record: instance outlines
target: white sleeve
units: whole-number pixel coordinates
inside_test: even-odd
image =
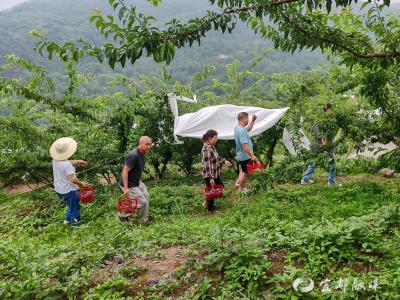
[[[75,169],[71,162],[67,161],[65,164],[64,168],[66,176],[74,175],[75,173]]]

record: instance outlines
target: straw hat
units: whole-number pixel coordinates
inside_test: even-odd
[[[51,157],[55,160],[66,160],[69,158],[76,152],[77,148],[77,142],[72,138],[68,137],[64,137],[57,140],[53,143],[50,149],[50,153]]]

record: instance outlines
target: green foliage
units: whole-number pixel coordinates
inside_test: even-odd
[[[389,298],[398,294],[398,286],[393,283],[398,275],[399,262],[397,258],[399,216],[397,179],[380,183],[374,178],[363,177],[363,181],[350,181],[341,188],[328,188],[318,184],[304,187],[291,186],[279,187],[271,191],[258,193],[247,199],[238,199],[231,193],[217,204],[221,209],[221,213],[211,218],[204,218],[202,214],[200,187],[159,181],[156,186],[149,186],[151,198],[150,212],[155,222],[145,227],[129,222],[119,222],[115,210],[115,199],[120,193],[117,187],[96,187],[96,202],[82,207],[83,225],[74,230],[63,227],[62,222],[65,206],[51,193],[43,192],[9,200],[0,204],[2,215],[0,226],[2,239],[0,246],[0,298],[5,299],[22,299],[34,297],[40,299],[71,297],[78,294],[85,299],[124,298],[128,297],[165,298],[186,285],[187,272],[203,275],[192,275],[190,286],[194,288],[183,295],[183,299],[205,299],[221,297],[237,297],[258,298],[266,293],[274,297],[303,296],[292,289],[293,280],[299,276],[307,275],[317,283],[326,278],[337,280],[341,277],[352,277],[370,281],[374,276],[379,278],[378,292],[366,291],[362,295],[368,297],[377,295]],[[104,266],[104,262],[118,254],[127,257],[134,253],[146,255],[159,248],[166,248],[177,244],[182,245],[193,262],[185,266],[184,275],[176,278],[177,282],[140,292],[134,282],[142,274],[147,274],[145,269],[127,265],[120,269],[119,274],[95,286],[90,285],[90,279],[94,272]],[[279,269],[276,266],[274,252],[282,252],[284,268]],[[358,294],[349,288],[347,292],[335,291],[334,296],[352,297]],[[322,296],[318,283],[313,293],[317,296]]]
[[[400,150],[398,149],[396,149],[392,151],[385,154],[380,157],[379,158],[379,163],[381,167],[384,167],[391,168],[397,172],[399,172],[400,170]]]
[[[398,35],[399,23],[394,18],[386,25],[381,14],[382,10],[389,2],[379,6],[370,5],[365,21],[354,15],[347,7],[357,1],[336,1],[339,12],[331,12],[332,1],[310,1],[300,0],[289,3],[276,1],[265,2],[259,1],[210,1],[211,5],[216,5],[222,11],[215,11],[209,10],[203,18],[193,18],[185,23],[175,18],[166,23],[166,28],[161,29],[155,25],[155,18],[138,12],[135,6],[130,5],[123,0],[112,0],[109,5],[116,11],[117,19],[112,14],[105,17],[100,14],[95,14],[89,19],[105,38],[111,37],[118,42],[118,46],[108,43],[101,48],[95,47],[84,41],[79,41],[77,45],[67,41],[62,47],[37,34],[41,40],[36,48],[41,55],[46,48],[51,57],[53,52],[57,53],[62,60],[71,57],[77,61],[86,53],[97,58],[101,63],[105,58],[113,69],[118,62],[123,68],[128,60],[133,64],[141,57],[144,52],[158,62],[171,62],[175,54],[175,49],[199,43],[209,31],[216,30],[231,33],[235,28],[238,19],[246,23],[258,34],[273,41],[276,48],[292,52],[305,48],[327,50],[334,54],[341,55],[346,64],[353,65],[358,63],[365,64],[377,64],[383,67],[388,66],[391,62],[395,62],[400,53],[392,46]],[[264,22],[265,16],[269,18],[275,26]],[[377,36],[374,41],[373,35]]]
[[[305,162],[295,157],[285,157],[283,160],[264,170],[256,172],[254,182],[255,188],[261,190],[265,190],[273,187],[278,184],[289,182],[299,182],[307,166]]]
[[[84,299],[163,299],[177,295],[190,299],[218,299],[302,298],[306,296],[293,290],[292,283],[299,276],[308,276],[318,283],[327,277],[337,282],[342,277],[369,279],[378,276],[381,283],[376,291],[335,291],[326,295],[318,284],[308,297],[359,298],[375,297],[394,298],[399,294],[399,179],[390,181],[363,174],[340,187],[308,186],[297,187],[291,184],[299,181],[308,161],[316,157],[304,151],[272,164],[272,156],[284,125],[298,134],[301,127],[309,134],[314,123],[324,122],[329,128],[322,134],[334,136],[340,126],[343,135],[334,146],[339,154],[346,153],[349,144],[360,151],[366,139],[399,142],[398,32],[399,19],[383,17],[384,8],[389,2],[374,6],[370,0],[361,6],[368,9],[365,17],[354,14],[349,6],[356,1],[333,1],[209,1],[222,11],[209,11],[205,17],[190,19],[185,23],[174,19],[161,28],[151,16],[146,16],[122,0],[109,0],[116,14],[105,17],[98,11],[90,19],[105,38],[115,38],[99,48],[86,41],[60,44],[47,40],[38,30],[31,33],[40,39],[37,51],[51,59],[58,56],[64,63],[67,80],[65,94],[57,93],[50,75],[45,69],[27,60],[10,55],[0,72],[11,72],[14,67],[22,68],[27,76],[16,78],[6,74],[0,77],[0,172],[2,184],[50,181],[51,168],[47,150],[52,141],[61,136],[73,136],[79,143],[79,156],[100,167],[86,175],[96,186],[96,202],[82,207],[83,225],[74,229],[61,226],[65,207],[53,192],[39,191],[0,202],[0,299],[54,299],[78,297]],[[228,181],[225,198],[216,201],[221,213],[208,218],[202,216],[200,177],[179,177],[176,166],[188,174],[195,174],[201,142],[193,139],[177,144],[172,136],[173,121],[165,95],[170,92],[191,97],[195,92],[203,101],[185,106],[183,112],[193,111],[205,106],[223,103],[248,104],[264,107],[291,106],[291,111],[282,123],[256,139],[258,155],[269,162],[270,167],[254,176],[255,193],[248,198],[239,198],[229,190],[233,183]],[[112,88],[122,87],[124,92],[93,98],[79,97],[79,84],[91,78],[79,76],[76,63],[87,54],[113,67],[136,63],[144,53],[157,62],[171,62],[177,48],[198,43],[212,30],[235,31],[237,18],[246,23],[264,38],[270,38],[277,48],[292,52],[304,48],[319,48],[339,57],[340,61],[353,69],[334,67],[328,70],[267,75],[255,69],[270,51],[255,55],[251,63],[244,66],[236,59],[226,66],[224,76],[215,76],[216,67],[207,66],[183,83],[175,79],[163,67],[161,78],[141,77],[140,85],[124,76],[116,77],[111,84]],[[138,225],[135,220],[121,223],[115,214],[115,200],[122,195],[118,186],[96,184],[99,175],[109,183],[119,175],[123,155],[134,146],[142,133],[152,136],[156,145],[148,161],[147,177],[161,179],[170,171],[175,171],[176,181],[149,183],[151,224],[147,226]],[[147,272],[146,268],[126,265],[105,281],[94,286],[89,283],[95,272],[116,255],[127,257],[134,254],[153,255],[159,249],[177,245],[184,247],[189,260],[182,267],[187,273],[147,289],[135,290],[135,280]],[[399,157],[397,149],[377,161],[338,159],[338,170],[344,174],[372,173],[383,165],[398,168]],[[222,157],[234,159],[232,141],[217,144]],[[335,114],[328,120],[323,120],[321,108],[327,102],[334,102]],[[374,108],[380,108],[381,116],[369,116]],[[263,22],[267,16],[273,23]],[[150,1],[155,6],[161,1]]]
[[[124,277],[127,278],[135,278],[145,273],[148,270],[144,267],[135,265],[136,264],[129,264],[120,269],[118,272],[120,274]]]
[[[153,195],[159,200],[152,208],[154,217],[159,218],[163,216],[173,216],[177,217],[185,215],[193,211],[193,191],[190,187],[180,186],[166,186],[162,187],[153,187]]]
[[[119,276],[108,280],[102,284],[98,285],[89,291],[89,293],[82,299],[111,299],[115,300],[122,299],[126,299],[126,292],[129,288],[129,283],[126,278],[122,277],[123,276]]]
[[[205,266],[209,267],[212,271],[222,272],[226,281],[222,289],[227,291],[231,290],[245,292],[251,295],[257,294],[263,287],[267,278],[266,271],[271,267],[271,263],[267,261],[266,257],[262,250],[258,247],[257,243],[246,242],[246,233],[241,231],[232,233],[220,232],[219,234],[221,238],[219,248],[211,249],[211,253],[205,259]],[[230,240],[225,239],[227,234]],[[227,229],[219,229],[222,231]]]
[[[64,92],[67,88],[67,77],[63,72],[62,62],[54,57],[54,61],[49,61],[47,55],[43,57],[35,54],[32,50],[36,43],[35,39],[28,37],[28,33],[34,28],[58,42],[77,39],[84,37],[88,42],[101,46],[105,41],[93,25],[89,23],[88,16],[94,8],[106,15],[110,14],[117,18],[107,1],[95,0],[88,2],[73,0],[66,2],[62,0],[34,0],[19,6],[12,10],[0,12],[0,35],[8,42],[0,44],[0,64],[4,63],[3,56],[13,53],[30,60],[45,67],[55,83],[59,92]],[[243,62],[250,62],[255,48],[259,49],[272,47],[272,43],[259,38],[243,23],[239,22],[235,32],[231,35],[224,35],[218,32],[211,32],[202,42],[202,46],[195,51],[189,48],[184,48],[177,51],[174,61],[168,66],[168,70],[176,78],[183,82],[188,83],[192,75],[202,69],[205,64],[211,64],[217,67],[215,71],[220,77],[224,70],[224,66],[235,58]],[[118,73],[133,79],[140,85],[140,76],[144,74],[154,76],[159,76],[159,66],[150,58],[145,55],[135,63],[135,67],[122,69],[118,66],[113,72],[107,63],[99,64],[95,58],[84,59],[78,64],[79,74],[90,76],[90,81],[78,87],[77,91],[80,95],[89,96],[111,94],[117,90],[106,84]],[[138,11],[146,15],[154,15],[157,19],[157,25],[167,22],[172,15],[178,18],[187,19],[207,10],[209,6],[208,1],[199,1],[173,0],[165,1],[154,7],[144,0],[138,0],[134,2]],[[293,56],[280,52],[265,60],[258,68],[264,72],[269,73],[284,71],[302,70],[306,68],[314,67],[326,60],[318,51],[311,53],[300,53]],[[10,70],[7,74],[18,77],[26,75],[18,70]]]
[[[375,174],[379,171],[380,166],[377,160],[372,158],[367,158],[359,157],[352,159],[339,158],[338,157],[336,166],[337,168],[337,174],[344,174],[351,175],[364,173]],[[386,164],[381,164],[381,165],[385,165]]]
[[[398,102],[398,87],[389,83],[398,81],[398,60],[400,54],[396,47],[399,34],[400,23],[397,18],[387,15],[383,8],[390,5],[390,0],[380,4],[370,1],[361,5],[361,10],[369,9],[364,17],[354,13],[351,6],[355,1],[335,1],[336,8],[332,10],[332,1],[307,1],[303,0],[286,2],[240,1],[210,1],[211,5],[216,5],[222,11],[208,11],[205,17],[192,19],[184,23],[176,19],[170,20],[163,29],[154,24],[154,17],[138,13],[135,6],[129,5],[122,0],[117,0],[109,2],[118,16],[118,20],[111,15],[105,17],[100,14],[92,15],[91,20],[105,38],[113,37],[118,46],[108,43],[100,48],[81,40],[76,43],[66,42],[62,47],[39,34],[35,34],[40,40],[37,47],[39,53],[46,49],[50,55],[55,51],[63,61],[78,60],[86,54],[96,57],[101,62],[106,59],[113,69],[118,62],[123,68],[128,60],[133,64],[145,53],[156,61],[170,63],[175,55],[175,49],[199,43],[209,31],[215,30],[232,32],[236,26],[237,19],[245,22],[258,34],[273,41],[275,47],[291,53],[304,48],[314,49],[318,48],[340,58],[341,63],[360,72],[360,94],[368,99],[373,106],[381,109],[384,113],[383,119],[391,139],[396,141],[399,135]],[[243,77],[227,77],[231,82],[236,81],[236,85],[243,85]],[[227,97],[231,99],[238,95],[238,89],[231,89]],[[264,22],[265,16],[269,18],[272,24]],[[234,69],[238,67],[237,62],[229,67]],[[385,89],[390,85],[390,93]]]

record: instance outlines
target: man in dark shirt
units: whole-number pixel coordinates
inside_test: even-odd
[[[331,103],[327,103],[324,108],[325,115],[320,118],[320,124],[313,126],[312,131],[314,138],[314,140],[311,148],[314,155],[316,156],[323,152],[326,156],[325,166],[328,172],[328,185],[333,185],[336,183],[335,176],[336,170],[336,166],[333,154],[334,146],[334,138],[338,130],[337,125],[333,117],[333,106]],[[314,182],[311,178],[314,172],[316,167],[316,162],[310,164],[305,172],[301,181],[301,184],[309,184]]]
[[[152,141],[150,137],[142,136],[139,140],[138,147],[133,150],[126,156],[121,178],[119,184],[124,194],[124,198],[131,198],[129,199],[138,198],[138,205],[140,212],[140,222],[145,224],[148,220],[149,212],[149,204],[150,198],[146,187],[140,179],[145,165],[145,154],[151,150]]]

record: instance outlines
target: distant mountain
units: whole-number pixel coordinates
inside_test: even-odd
[[[33,50],[36,41],[28,36],[31,29],[46,30],[46,34],[50,39],[61,42],[78,38],[82,38],[99,45],[104,42],[103,38],[89,22],[90,11],[95,8],[101,10],[105,13],[112,13],[107,0],[31,0],[10,10],[0,12],[0,35],[2,39],[0,43],[0,64],[5,60],[1,58],[5,55],[14,53],[22,57],[27,58],[47,67],[57,81],[62,82],[63,66],[59,63],[42,58],[35,54]],[[217,32],[211,32],[202,42],[201,46],[195,46],[178,50],[176,57],[168,68],[175,78],[185,82],[195,72],[199,70],[206,64],[216,65],[221,73],[222,67],[234,59],[239,59],[245,64],[251,60],[254,50],[272,47],[271,42],[264,40],[257,36],[243,24],[240,24],[231,36]],[[189,1],[185,0],[169,0],[154,8],[147,0],[134,0],[138,10],[146,14],[155,16],[160,24],[171,18],[186,19],[200,15],[210,8],[208,0]],[[323,55],[317,51],[312,52],[305,51],[293,55],[277,52],[269,56],[258,68],[267,73],[308,69],[326,61]],[[99,82],[99,88],[112,77],[114,72],[106,64],[102,65],[92,59],[88,59],[80,65],[80,72],[97,74],[91,82]],[[133,66],[129,65],[123,70],[116,70],[137,79],[141,74],[152,75],[158,75],[161,67],[148,58],[143,58]],[[86,91],[92,93],[103,92],[100,90]]]
[[[0,3],[0,11],[3,10],[9,9],[15,6],[24,2],[29,1],[27,0],[1,0]]]

